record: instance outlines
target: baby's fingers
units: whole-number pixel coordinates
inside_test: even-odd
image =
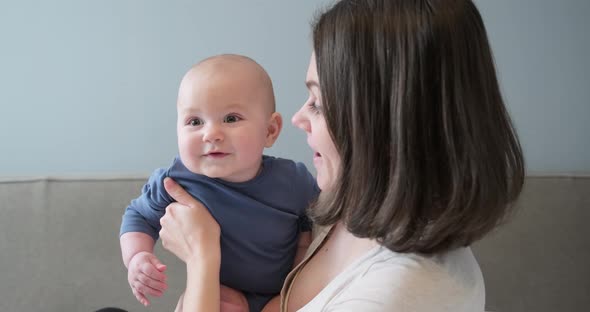
[[[139,302],[145,306],[148,306],[150,303],[150,301],[142,294],[137,290],[134,288],[132,288],[132,291],[134,295]]]
[[[147,292],[147,293],[151,295],[158,296],[162,294],[167,288],[167,284],[164,282],[151,278],[151,277],[144,274],[142,274],[138,276],[139,283],[144,285],[145,286],[146,286]],[[153,290],[157,292],[157,294],[153,294],[148,290]],[[146,291],[141,291],[145,294],[146,292]]]
[[[166,282],[167,277],[165,273],[164,272],[166,268],[165,265],[161,264],[157,259],[152,259],[152,263],[145,263],[141,268],[141,273],[142,273],[151,278],[158,281],[162,282]]]
[[[154,285],[154,283],[162,283],[160,282],[154,281],[144,276],[138,278],[138,280],[134,282],[133,288],[143,295],[148,295],[156,297],[159,297],[163,295],[163,291],[158,289],[156,289],[149,285]]]

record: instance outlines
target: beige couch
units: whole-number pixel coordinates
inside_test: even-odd
[[[163,298],[154,300],[150,308],[144,308],[133,298],[126,281],[126,271],[121,263],[118,241],[118,231],[122,210],[138,194],[144,178],[119,178],[109,179],[0,179],[0,311],[94,311],[105,306],[116,306],[132,311],[171,311],[184,283],[184,266],[177,260],[158,246],[158,251],[168,268],[170,289]],[[590,217],[590,178],[544,177],[533,177],[528,180],[519,204],[520,210],[513,220],[473,247],[483,269],[487,291],[487,309],[493,311],[587,311],[590,306],[590,233],[586,225]]]

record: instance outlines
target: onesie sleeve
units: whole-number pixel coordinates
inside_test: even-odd
[[[130,205],[126,208],[123,217],[120,231],[120,235],[129,232],[141,232],[149,235],[156,241],[159,237],[158,232],[161,230],[160,219],[165,213],[166,207],[174,201],[167,193],[163,184],[163,180],[168,174],[168,169],[158,169],[153,172],[148,181],[142,188],[141,195],[137,198],[131,201]]]

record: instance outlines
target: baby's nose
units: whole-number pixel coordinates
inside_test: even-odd
[[[223,140],[224,136],[222,129],[219,126],[215,125],[210,125],[205,129],[205,133],[202,139],[206,142],[210,142],[219,141]]]

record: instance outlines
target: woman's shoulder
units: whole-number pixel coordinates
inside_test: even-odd
[[[428,256],[413,254],[396,253],[383,247],[377,247],[351,266],[336,278],[323,290],[324,302],[321,306],[328,307],[330,311],[434,311],[484,311],[484,292],[483,279],[478,265],[469,248],[461,248],[447,253],[434,256]],[[310,304],[317,300],[321,301],[321,293]]]
[[[363,276],[368,278],[373,276],[378,278],[381,273],[387,277],[382,280],[395,282],[389,277],[393,276],[403,280],[408,279],[425,280],[422,282],[433,283],[445,283],[450,282],[464,284],[475,284],[484,281],[479,266],[470,248],[458,248],[444,253],[432,255],[426,255],[411,253],[400,253],[394,252],[382,246],[375,248],[373,254],[369,254],[365,262],[358,263],[363,266]]]

